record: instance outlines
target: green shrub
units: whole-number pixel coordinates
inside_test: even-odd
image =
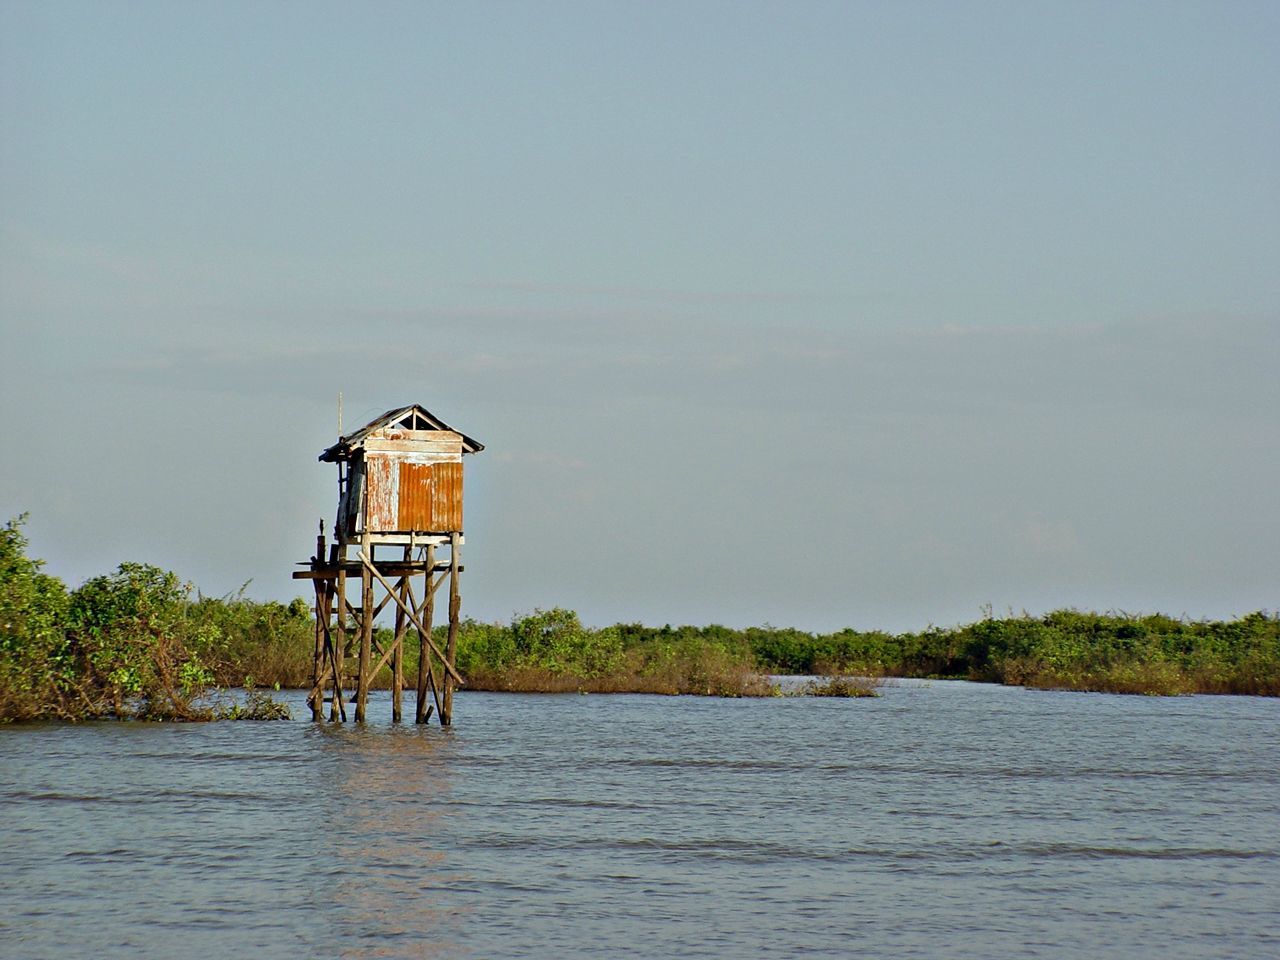
[[[0,531],[0,719],[29,719],[59,715],[56,706],[75,679],[75,670],[65,631],[68,602],[67,591],[60,580],[41,572],[42,562],[26,557],[27,541],[21,530],[26,514],[6,523]]]
[[[236,661],[231,646],[258,652],[283,636],[282,618],[310,637],[312,628],[306,605],[252,605],[247,620],[267,620],[259,637],[248,636],[244,629],[246,614],[225,603],[191,600],[192,588],[172,573],[147,564],[121,563],[115,572],[90,579],[69,594],[60,581],[40,572],[41,562],[26,556],[27,542],[21,531],[25,516],[8,522],[0,533],[0,720],[124,718],[159,719],[211,719],[219,714],[198,702],[216,681],[219,670]]]

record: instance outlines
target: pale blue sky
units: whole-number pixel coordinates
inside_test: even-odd
[[[974,619],[983,604],[1036,611],[1066,605],[1224,617],[1280,602],[1280,7],[1272,3],[407,3],[0,3],[0,331],[5,357],[0,513],[31,512],[32,550],[72,584],[130,558],[173,568],[209,592],[290,598],[289,569],[310,553],[317,518],[334,512],[334,471],[314,458],[334,438],[336,391],[343,390],[348,428],[398,403],[420,402],[489,446],[468,464],[466,613],[487,619],[560,603],[589,619],[909,628]]]

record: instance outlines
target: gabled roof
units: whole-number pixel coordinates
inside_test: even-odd
[[[364,439],[373,431],[392,426],[398,426],[410,430],[438,430],[458,433],[462,439],[463,453],[475,453],[484,449],[484,445],[449,426],[421,406],[415,404],[388,411],[356,430],[340,438],[336,444],[326,449],[318,458],[322,462],[335,462],[348,459],[353,450],[362,446]]]

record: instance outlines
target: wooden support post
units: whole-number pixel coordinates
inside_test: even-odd
[[[325,667],[325,640],[327,632],[327,622],[324,618],[324,581],[316,580],[313,584],[315,591],[315,643],[313,663],[313,681],[311,695],[309,699],[313,721],[323,720],[323,687],[321,683]],[[321,519],[316,544],[316,552],[312,560],[312,571],[318,570],[324,562],[325,551],[324,523]]]
[[[343,564],[345,547],[339,552],[336,579],[336,593],[335,602],[336,624],[332,655],[334,675],[334,690],[330,716],[330,721],[346,720],[346,714],[343,693],[344,671],[344,657],[347,640],[346,619],[347,614],[346,589],[346,574]]]
[[[427,703],[427,688],[429,679],[435,681],[431,669],[431,651],[427,640],[433,624],[434,600],[434,592],[431,588],[435,558],[435,546],[430,544],[426,546],[426,562],[424,612],[420,618],[422,629],[418,630],[419,644],[419,663],[418,672],[415,722],[419,724],[426,723],[430,712]]]
[[[449,622],[446,652],[446,666],[453,667],[455,661],[460,609],[459,571],[460,563],[460,535],[453,531],[450,535],[450,573]],[[444,689],[440,715],[441,726],[451,726],[454,685],[454,672],[450,671],[443,677]]]
[[[435,649],[434,645],[425,645],[428,658],[428,669],[426,679],[430,692],[434,701],[434,709],[439,715],[440,703],[440,686],[437,682],[434,665],[431,659],[431,652]],[[410,598],[421,624],[424,611],[434,602],[434,587],[430,585],[431,574],[428,570],[427,575],[428,587],[426,595],[421,604],[414,603],[412,591],[410,591]],[[433,705],[427,705],[422,714],[422,719],[418,721],[424,723],[429,720],[433,709]],[[429,621],[426,625],[430,630],[431,625]],[[443,576],[439,582],[443,582]]]
[[[324,694],[323,680],[326,670],[326,634],[324,594],[327,587],[326,581],[317,580],[313,583],[315,591],[315,646],[313,666],[313,681],[308,703],[311,709],[313,722],[323,720]]]
[[[403,609],[398,605],[396,610],[395,629],[392,652],[392,719],[395,724],[402,721],[403,661],[403,637],[406,630],[406,620]],[[408,600],[409,575],[400,577],[398,586],[403,600]],[[402,558],[407,562],[412,559],[412,547],[405,546]]]
[[[368,542],[369,538],[366,530],[362,545],[362,556],[367,557],[369,561],[362,566],[362,601],[360,630],[359,671],[357,683],[356,722],[361,723],[365,722],[367,713],[367,704],[371,678],[372,640],[374,608],[371,547]]]
[[[323,719],[326,687],[331,685],[336,689],[334,666],[334,643],[330,620],[332,615],[335,586],[333,579],[316,580],[317,594],[317,614],[320,631],[321,651],[318,675],[314,678],[310,699],[313,711],[318,711],[319,715],[313,719]]]

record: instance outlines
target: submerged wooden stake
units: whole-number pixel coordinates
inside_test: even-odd
[[[343,694],[344,672],[344,659],[347,640],[346,619],[347,604],[346,599],[346,571],[339,567],[336,577],[336,596],[335,600],[336,626],[332,655],[334,675],[334,689],[330,717],[331,721],[347,721]]]
[[[432,585],[435,562],[435,544],[428,544],[425,548],[426,570],[426,584],[420,620],[417,630],[419,643],[419,663],[416,694],[415,722],[421,724],[428,722],[431,710],[426,701],[428,681],[434,696],[436,688],[431,658],[431,648],[427,641],[432,626],[434,607],[434,592]]]
[[[396,613],[392,660],[392,722],[399,723],[402,719],[403,662],[403,637],[406,630],[406,620],[402,609],[397,609]],[[408,598],[409,577],[403,575],[397,585],[403,601]],[[412,547],[406,546],[403,552],[405,562],[411,561]]]
[[[370,674],[373,621],[374,612],[372,568],[371,562],[366,561],[362,574],[362,599],[361,603],[359,660],[357,681],[356,722],[364,722],[366,718],[368,694],[371,678]],[[363,539],[361,553],[362,559],[370,550],[367,532]]]

